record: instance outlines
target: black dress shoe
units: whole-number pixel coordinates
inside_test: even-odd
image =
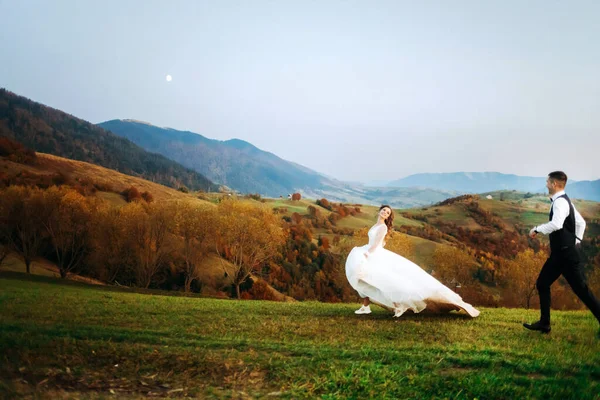
[[[544,324],[539,321],[532,324],[530,324],[524,323],[523,326],[528,329],[530,330],[539,331],[543,333],[548,333],[552,330],[549,324]]]

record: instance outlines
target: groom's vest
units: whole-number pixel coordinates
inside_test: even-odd
[[[555,201],[562,197],[566,199],[569,205],[569,213],[564,222],[563,227],[559,230],[553,232],[549,235],[551,251],[558,251],[565,248],[574,246],[576,241],[574,208],[568,196],[565,194],[558,197]],[[548,217],[551,222],[553,215],[553,206]]]

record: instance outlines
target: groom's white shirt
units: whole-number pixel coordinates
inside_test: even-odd
[[[552,220],[546,223],[533,228],[532,231],[536,231],[545,234],[549,234],[555,231],[562,229],[565,220],[569,213],[569,206],[568,201],[564,198],[558,198],[566,193],[564,190],[556,193],[551,197],[553,214]],[[575,216],[575,226],[576,244],[579,244],[583,236],[586,225],[585,221],[573,204],[573,208]]]

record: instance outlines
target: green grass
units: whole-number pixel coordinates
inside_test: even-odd
[[[71,283],[64,284],[49,278],[25,278],[4,274],[0,280],[0,397],[89,398],[139,398],[152,395],[169,397],[234,398],[271,396],[277,398],[415,398],[594,399],[600,392],[600,341],[594,337],[598,326],[587,312],[553,312],[554,328],[550,335],[541,335],[524,330],[520,323],[535,319],[537,312],[514,309],[483,309],[480,318],[470,319],[462,314],[432,315],[406,315],[399,319],[392,318],[390,313],[376,307],[372,315],[359,317],[352,313],[358,304],[327,304],[311,302],[284,303],[224,300],[137,294]]]

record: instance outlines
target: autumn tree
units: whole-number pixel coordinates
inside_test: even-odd
[[[291,198],[293,201],[297,201],[301,200],[301,194],[299,193],[293,193]]]
[[[588,284],[591,291],[595,293],[596,297],[600,297],[600,253],[598,253],[592,261],[592,266],[590,271],[588,275]]]
[[[215,215],[214,210],[210,209],[205,206],[200,205],[189,202],[181,202],[176,205],[176,233],[181,239],[181,247],[180,251],[184,262],[185,286],[185,291],[190,293],[193,280],[198,279],[202,260],[208,251],[210,245],[214,245],[214,219]]]
[[[506,260],[503,264],[498,274],[499,278],[505,286],[509,288],[523,303],[522,304],[529,310],[531,302],[536,294],[536,281],[540,271],[547,258],[547,254],[543,251],[535,252],[531,249],[527,249],[517,254],[515,260]]]
[[[151,203],[133,202],[122,207],[122,220],[126,227],[125,232],[129,239],[129,244],[133,259],[133,266],[137,285],[147,289],[160,268],[166,265],[167,258],[171,250],[169,234],[175,226],[174,209],[170,203]]]
[[[328,200],[324,198],[323,198],[316,201],[316,204],[322,207],[331,211],[332,210],[332,206]]]
[[[240,285],[245,282],[251,274],[257,271],[259,267],[277,254],[284,242],[285,236],[280,225],[280,220],[270,209],[232,200],[226,200],[218,204],[217,211],[216,227],[217,239],[216,249],[220,256],[231,262],[233,269],[230,276],[235,287],[237,298],[241,298]]]
[[[44,218],[39,220],[48,234],[52,249],[62,278],[66,278],[67,274],[79,266],[88,253],[90,246],[91,217],[94,212],[93,203],[74,190],[58,188],[54,186],[43,193],[43,207],[45,207]]]
[[[448,285],[452,283],[464,285],[468,285],[474,281],[474,275],[476,267],[476,262],[469,254],[455,247],[449,246],[437,246],[433,254],[434,275],[438,279]]]
[[[130,244],[131,239],[125,217],[131,214],[128,207],[118,208],[107,205],[98,209],[92,220],[93,233],[92,234],[92,252],[90,261],[95,266],[95,270],[98,276],[107,282],[113,282],[119,278],[127,267],[134,265]]]
[[[142,198],[142,196],[138,189],[133,186],[131,186],[123,191],[122,194],[127,202],[131,202]]]
[[[6,244],[0,243],[0,267],[10,252],[10,248]],[[0,232],[0,237],[2,237],[2,235]]]
[[[40,189],[21,186],[11,186],[0,192],[0,226],[1,242],[23,257],[26,267],[26,272],[31,273],[31,264],[34,258],[38,255],[44,239],[44,232],[43,228],[39,222],[43,217],[42,213],[44,212],[42,191]]]
[[[397,232],[393,232],[387,239],[385,244],[385,248],[402,256],[408,259],[414,259],[414,244],[412,239],[408,235],[401,233]]]

